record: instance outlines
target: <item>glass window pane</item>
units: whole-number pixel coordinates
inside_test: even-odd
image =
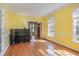
[[[50,17],[48,20],[48,36],[53,36],[54,34],[54,17]]]
[[[75,8],[77,9],[74,9],[72,17],[73,19],[73,30],[74,38],[74,42],[79,42],[79,8]]]

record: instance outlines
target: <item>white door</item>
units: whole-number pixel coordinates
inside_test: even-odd
[[[3,12],[4,11],[0,10],[0,55],[1,53],[1,56],[4,51],[4,21]]]
[[[1,53],[1,29],[2,31],[1,24],[1,16],[0,19],[0,55]]]

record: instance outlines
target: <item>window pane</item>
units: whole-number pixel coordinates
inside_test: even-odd
[[[54,34],[54,17],[50,17],[48,21],[48,36],[53,36]]]
[[[73,19],[73,29],[74,41],[75,42],[79,43],[79,8],[75,8],[77,9],[74,9],[72,17]]]

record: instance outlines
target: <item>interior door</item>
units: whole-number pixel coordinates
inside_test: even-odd
[[[4,46],[5,48],[4,41],[4,21],[3,12],[4,11],[0,10],[0,54],[1,56],[5,49]]]
[[[0,54],[1,52],[1,17],[0,19]]]
[[[37,26],[37,37],[40,38],[40,23],[38,23]]]

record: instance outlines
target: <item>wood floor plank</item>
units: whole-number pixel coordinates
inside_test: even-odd
[[[29,42],[31,43],[24,42],[26,43],[21,43],[13,45],[11,45],[8,49],[5,54],[5,56],[79,56],[79,53],[71,50],[60,45],[53,43],[50,42],[45,40],[37,40],[33,41]]]

